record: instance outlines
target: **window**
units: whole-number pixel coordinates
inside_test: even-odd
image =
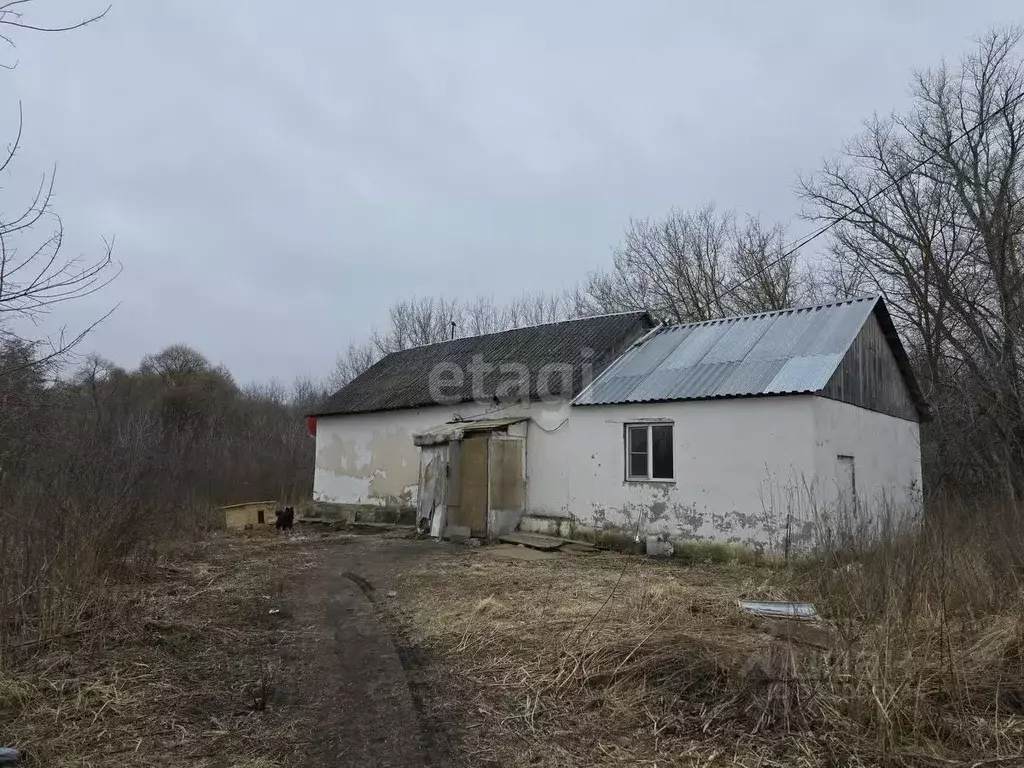
[[[673,425],[669,423],[657,423],[653,424],[636,424],[626,425],[626,480],[650,480],[665,481],[674,479],[673,444]]]

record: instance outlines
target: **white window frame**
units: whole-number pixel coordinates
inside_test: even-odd
[[[674,421],[653,421],[651,422],[632,422],[624,424],[624,477],[626,482],[675,483],[675,457],[674,434]],[[672,458],[672,476],[665,478],[653,478],[654,453],[653,448],[653,427],[667,427],[671,429]],[[632,429],[647,429],[647,474],[643,476],[635,476],[630,474],[631,464],[630,457],[630,434]]]

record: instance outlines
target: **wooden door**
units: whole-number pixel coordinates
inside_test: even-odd
[[[460,489],[458,506],[451,507],[449,525],[468,526],[473,536],[485,537],[487,530],[488,494],[488,437],[483,435],[466,438],[461,441],[459,464],[459,485]]]
[[[837,456],[838,464],[838,475],[837,479],[841,504],[848,510],[855,511],[857,507],[857,502],[855,468],[854,456],[844,455]]]
[[[524,509],[525,481],[523,462],[524,442],[522,438],[502,437],[492,437],[490,444],[489,480],[490,488],[490,507],[494,510],[513,511],[520,512]]]

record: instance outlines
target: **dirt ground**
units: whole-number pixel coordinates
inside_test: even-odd
[[[802,599],[765,569],[748,566],[685,566],[608,553],[547,554],[510,546],[463,547],[422,540],[299,529],[293,535],[221,534],[177,551],[115,584],[85,630],[25,650],[17,665],[0,675],[0,745],[25,749],[29,766],[169,766],[264,768],[347,766],[490,766],[572,768],[579,766],[729,766],[740,768],[883,765],[868,745],[851,745],[828,726],[832,714],[815,700],[793,698],[808,687],[790,684],[808,659],[819,664],[829,641],[791,624],[753,620],[737,611],[735,598]],[[938,756],[904,761],[900,765],[970,765]]]
[[[390,536],[369,536],[301,529],[290,536],[259,533],[221,534],[181,549],[111,586],[102,608],[83,631],[27,650],[16,669],[0,676],[0,743],[25,750],[29,766],[167,766],[263,768],[305,766],[578,765],[602,763],[601,721],[569,723],[552,733],[545,729],[539,700],[522,701],[524,680],[493,680],[493,674],[521,676],[532,673],[500,666],[540,660],[537,635],[558,626],[581,626],[612,596],[598,627],[617,620],[614,607],[631,594],[639,559],[608,555],[552,555],[506,546],[470,548]],[[578,736],[594,743],[581,753]]]
[[[270,768],[277,766],[417,766],[450,764],[446,728],[429,726],[404,665],[415,673],[413,658],[393,642],[387,595],[395,576],[414,562],[444,555],[446,546],[411,540],[300,531],[291,536],[222,534],[176,553],[145,571],[146,582],[111,585],[102,613],[91,619],[87,630],[29,650],[14,670],[0,674],[0,745],[22,748],[30,766],[168,766]]]
[[[688,567],[606,552],[549,555],[499,546],[435,557],[429,562],[412,563],[398,576],[398,609],[405,642],[418,644],[420,657],[428,660],[419,671],[429,682],[421,690],[442,721],[454,723],[459,755],[470,766],[748,766],[817,765],[785,750],[774,759],[779,741],[755,735],[756,723],[715,709],[732,703],[729,676],[744,674],[744,664],[758,657],[769,637],[736,609],[737,596],[771,596],[762,574],[753,568]]]

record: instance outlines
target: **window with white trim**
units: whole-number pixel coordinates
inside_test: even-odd
[[[670,481],[674,479],[673,442],[673,423],[648,423],[646,424],[627,424],[625,428],[626,479],[633,481]]]

